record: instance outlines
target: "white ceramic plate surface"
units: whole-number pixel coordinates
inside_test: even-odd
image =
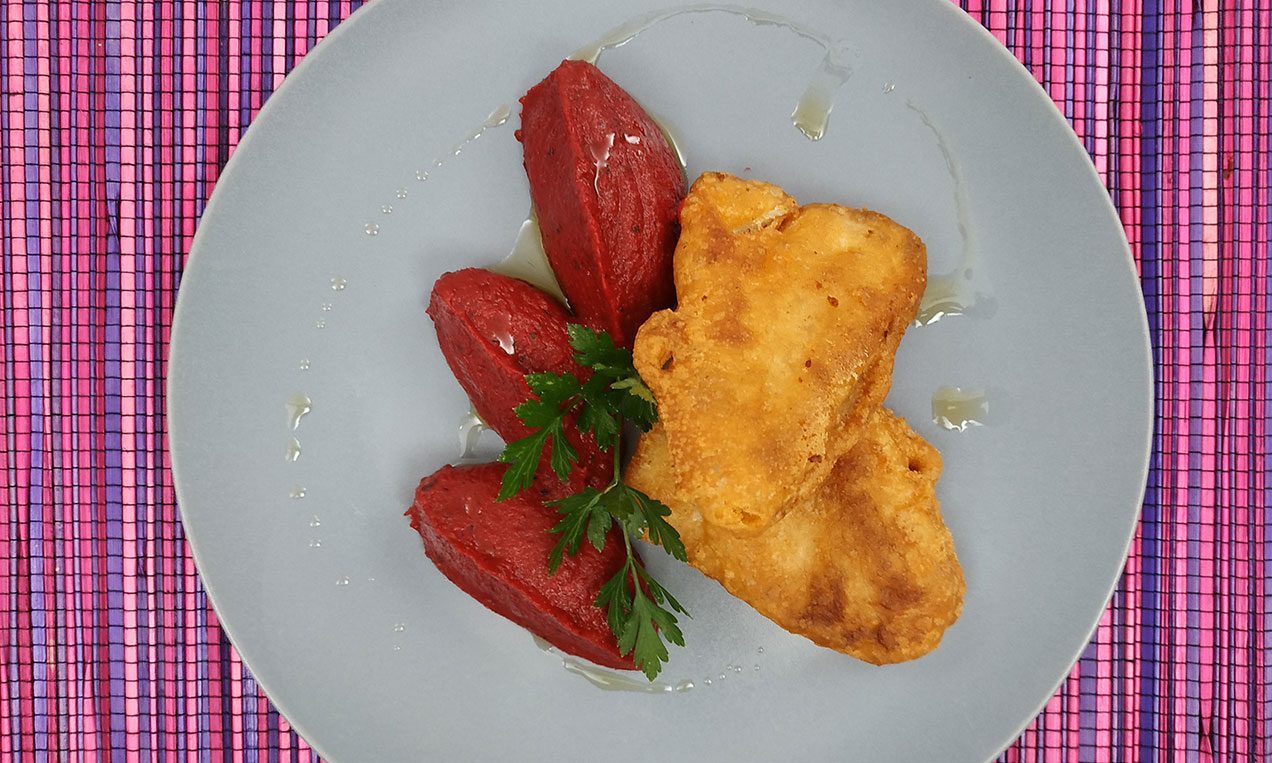
[[[851,75],[837,92],[825,137],[813,143],[792,126],[790,112],[826,55],[819,41],[720,9],[675,16],[602,56],[598,65],[675,131],[691,174],[720,169],[781,184],[800,199],[874,207],[923,236],[934,275],[953,270],[969,255],[977,309],[909,332],[902,344],[889,403],[943,451],[946,467],[938,491],[969,582],[963,616],[934,653],[912,663],[876,669],[781,631],[699,574],[658,554],[646,558],[695,615],[663,678],[694,681],[694,690],[661,694],[602,692],[535,647],[528,633],[475,604],[434,570],[402,515],[418,478],[457,456],[456,425],[468,406],[441,356],[423,305],[433,280],[445,270],[495,263],[509,251],[530,203],[515,131],[518,97],[573,50],[660,6],[647,2],[434,3],[378,0],[338,27],[273,95],[233,157],[208,206],[182,283],[171,355],[170,402],[172,454],[185,525],[208,591],[234,643],[277,705],[322,754],[338,761],[540,759],[596,754],[610,760],[695,759],[984,760],[1009,743],[1045,701],[1085,644],[1118,575],[1142,498],[1150,433],[1150,356],[1139,284],[1115,212],[1080,145],[1044,93],[1006,51],[956,8],[938,0],[782,3],[780,15],[844,46]],[[985,389],[991,408],[986,426],[953,433],[932,424],[932,394],[944,385]],[[313,402],[293,433],[285,405],[298,393]],[[464,143],[503,104],[513,117]],[[487,434],[481,452],[497,453],[498,441]],[[285,459],[293,434],[302,455]]]

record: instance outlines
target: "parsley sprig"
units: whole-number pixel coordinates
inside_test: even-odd
[[[676,529],[665,520],[672,513],[667,506],[620,481],[621,439],[624,422],[630,421],[645,432],[658,420],[654,397],[634,368],[630,351],[616,346],[608,334],[570,323],[568,333],[577,363],[593,372],[584,383],[573,374],[536,373],[525,376],[534,398],[516,407],[516,414],[533,433],[507,445],[498,460],[508,464],[497,499],[502,501],[531,486],[544,452],[549,452],[549,466],[560,480],[566,481],[579,456],[564,436],[564,420],[574,413],[580,430],[591,432],[602,451],[613,451],[614,477],[604,491],[588,486],[579,492],[548,503],[562,516],[551,532],[559,536],[547,559],[550,574],[557,570],[565,555],[575,556],[585,540],[599,552],[604,550],[609,529],[616,523],[622,534],[627,558],[622,568],[600,588],[594,604],[606,610],[607,622],[617,638],[621,654],[632,654],[634,663],[652,681],[669,658],[664,639],[682,647],[684,643],[675,613],[688,616],[687,610],[652,577],[632,548],[631,537],[644,537],[683,562],[687,553]]]

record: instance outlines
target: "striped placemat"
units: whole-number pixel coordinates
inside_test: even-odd
[[[309,759],[312,754],[265,699],[221,631],[199,582],[179,521],[165,447],[165,372],[172,311],[184,259],[205,201],[247,123],[300,57],[359,4],[345,1],[10,0],[0,5],[5,28],[0,41],[0,319],[4,353],[0,416],[0,759],[151,759],[195,751],[201,759]],[[964,8],[1025,62],[1072,124],[1117,203],[1139,266],[1155,349],[1158,430],[1143,517],[1125,574],[1094,638],[1064,685],[1003,760],[1256,760],[1272,754],[1272,604],[1269,599],[1269,312],[1272,8],[1267,0],[1237,3],[1095,0],[963,1]]]

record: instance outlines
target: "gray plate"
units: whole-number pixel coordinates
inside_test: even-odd
[[[1030,76],[978,26],[943,1],[784,3],[782,14],[847,43],[852,76],[837,94],[828,132],[815,144],[793,128],[788,115],[824,55],[817,42],[719,10],[675,17],[601,57],[601,67],[670,125],[683,144],[690,171],[725,170],[778,182],[803,201],[831,201],[877,208],[916,230],[928,243],[933,274],[954,269],[968,246],[980,311],[910,331],[901,348],[890,403],[943,452],[947,466],[938,491],[969,580],[964,614],[934,653],[911,664],[874,668],[785,633],[692,570],[659,557],[653,563],[695,615],[664,677],[695,682],[694,690],[659,695],[600,691],[536,648],[526,632],[478,606],[435,571],[402,516],[419,477],[456,458],[456,425],[467,404],[442,359],[423,307],[431,282],[445,270],[495,262],[508,252],[529,204],[515,128],[517,98],[572,50],[654,5],[646,2],[457,4],[380,0],[339,27],[275,93],[235,154],[203,218],[180,293],[170,364],[171,443],[181,508],[200,571],[223,624],[254,674],[298,730],[322,753],[337,760],[553,758],[562,751],[605,750],[609,759],[809,758],[970,761],[986,759],[1009,742],[1048,698],[1089,637],[1120,570],[1142,497],[1150,434],[1150,357],[1139,285],[1115,211],[1074,135]],[[931,394],[946,384],[985,388],[992,406],[989,425],[958,433],[931,424]],[[513,107],[513,118],[453,152],[501,103]],[[285,405],[296,392],[310,396],[313,410],[292,433]],[[303,449],[298,461],[284,459],[293,433]]]

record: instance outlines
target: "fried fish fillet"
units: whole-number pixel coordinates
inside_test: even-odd
[[[880,214],[827,205],[799,206],[777,187],[723,175],[704,175],[691,189],[681,213],[682,234],[674,259],[678,309],[656,313],[638,332],[634,353],[637,368],[658,399],[660,422],[642,438],[624,479],[668,506],[687,549],[689,562],[783,627],[821,644],[877,664],[906,661],[931,651],[960,613],[965,585],[951,537],[941,518],[934,488],[941,471],[941,456],[902,420],[881,406],[891,384],[892,360],[906,325],[913,319],[925,284],[926,254],[919,238]]]
[[[950,534],[942,521],[934,489],[942,467],[939,453],[897,416],[883,408],[873,408],[854,446],[832,466],[827,479],[776,523],[758,535],[739,535],[712,524],[673,485],[668,436],[659,426],[644,436],[625,480],[673,509],[669,520],[682,535],[690,563],[782,627],[820,644],[878,665],[914,659],[934,649],[961,611],[965,584]]]
[[[833,464],[854,445],[867,417],[881,404],[890,384],[892,356],[906,324],[913,319],[926,280],[926,255],[920,238],[881,214],[831,205],[800,206],[777,186],[720,173],[706,173],[693,184],[680,212],[681,232],[673,263],[678,308],[657,312],[639,329],[634,348],[635,366],[656,397],[677,491],[700,510],[705,522],[741,533],[759,533],[809,497],[828,478]]]

